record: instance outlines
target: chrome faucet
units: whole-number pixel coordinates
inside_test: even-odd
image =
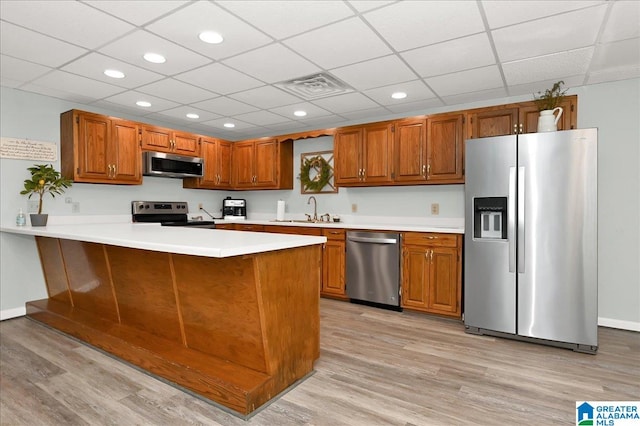
[[[317,201],[315,197],[314,196],[310,196],[308,200],[307,204],[311,204],[312,199],[314,203],[314,212],[312,220],[315,221],[319,220],[318,219],[317,214]]]

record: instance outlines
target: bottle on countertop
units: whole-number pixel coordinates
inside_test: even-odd
[[[25,226],[26,224],[26,216],[22,209],[20,209],[18,215],[17,213],[16,221],[16,225],[19,226]]]

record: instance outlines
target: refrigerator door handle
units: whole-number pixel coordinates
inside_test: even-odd
[[[518,195],[517,202],[518,206],[517,217],[517,273],[525,273],[525,198],[525,167],[518,167]]]
[[[509,272],[515,272],[516,266],[516,244],[515,239],[516,217],[516,167],[509,167],[509,187],[507,211],[507,236],[509,248],[508,247],[509,257]]]

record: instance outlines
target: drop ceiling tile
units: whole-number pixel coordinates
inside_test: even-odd
[[[47,86],[41,86],[31,83],[23,85],[18,89],[28,92],[31,92],[42,95],[60,99],[70,103],[83,104],[89,104],[96,100],[95,98],[86,95],[59,89],[59,88]]]
[[[390,54],[390,50],[384,42],[365,24],[358,18],[351,18],[286,40],[284,43],[302,56],[326,69],[334,68]]]
[[[175,78],[185,82],[211,91],[215,93],[226,94],[243,91],[264,85],[263,83],[253,78],[232,69],[220,63],[216,63],[174,76]]]
[[[311,103],[305,102],[300,102],[295,104],[279,107],[271,108],[270,111],[283,116],[288,117],[292,120],[299,121],[306,121],[310,119],[315,117],[326,116],[331,114],[330,112]],[[294,111],[298,111],[299,110],[307,111],[307,115],[303,117],[298,117],[293,115]]]
[[[480,32],[484,30],[484,25],[476,2],[468,1],[403,1],[363,14],[364,18],[386,39],[395,50],[402,51]]]
[[[586,84],[595,84],[607,82],[623,80],[630,79],[636,79],[640,78],[640,65],[636,64],[635,65],[623,68],[611,69],[606,70],[597,72],[590,73]]]
[[[0,55],[0,75],[3,80],[6,79],[13,81],[15,83],[10,84],[11,88],[30,81],[52,71],[51,68],[29,62],[3,55]]]
[[[123,88],[105,83],[80,76],[61,71],[55,70],[42,77],[35,79],[32,83],[42,87],[46,87],[80,95],[96,100],[110,96],[123,91]]]
[[[178,45],[143,30],[138,30],[122,38],[99,49],[100,53],[113,57],[151,71],[167,76],[187,71],[196,67],[202,66],[211,62],[211,60],[198,54],[185,49]],[[149,52],[161,54],[166,57],[166,62],[161,64],[150,63],[143,59],[143,55]]]
[[[506,98],[507,94],[505,88],[495,88],[491,89],[477,91],[442,97],[446,105],[455,105],[468,104],[485,101],[482,105],[476,105],[478,106],[482,106],[486,105],[486,100],[489,99],[494,100],[488,104],[490,105],[494,105],[501,102],[495,99]],[[506,103],[509,101],[505,99],[502,103]]]
[[[537,20],[492,31],[493,38],[500,61],[505,62],[534,57],[580,48],[591,45],[595,42],[600,27],[606,10],[606,6],[599,6]]]
[[[250,112],[258,110],[254,107],[227,97],[217,97],[219,98],[210,99],[205,101],[194,103],[192,106],[215,113],[221,116],[228,116]]]
[[[300,99],[277,88],[272,86],[263,86],[258,88],[252,89],[246,91],[230,94],[229,97],[234,99],[254,106],[260,109],[268,109],[274,107],[292,104],[300,101]]]
[[[354,88],[360,90],[364,90],[377,87],[386,86],[396,83],[415,80],[418,76],[395,55],[391,55],[331,70],[331,73]]]
[[[627,39],[627,40],[604,44],[599,44],[596,48],[594,56],[591,65],[591,70],[596,71],[601,71],[612,68],[625,67],[640,63],[640,38]]]
[[[266,126],[264,127],[272,134],[278,134],[298,132],[303,131],[309,127],[306,123],[298,122],[285,122],[283,123],[278,123]]]
[[[242,71],[256,78],[268,83],[275,83],[311,74],[320,71],[318,67],[283,45],[277,43],[257,49],[223,61],[222,63],[231,67]]]
[[[46,1],[33,0],[29,1],[0,1],[2,19],[76,45],[92,49],[98,47],[127,33],[135,28],[130,24],[108,15],[85,4],[75,1]]]
[[[396,105],[434,98],[435,94],[420,80],[415,80],[413,81],[400,83],[384,87],[363,91],[364,94],[380,104],[386,106]],[[395,99],[391,98],[392,93],[400,91],[407,93],[407,97],[403,99]]]
[[[422,77],[428,77],[450,73],[495,64],[496,60],[486,32],[475,35],[419,48],[402,53],[401,55],[414,70]],[[455,54],[443,54],[443,52],[455,52]]]
[[[571,11],[604,4],[601,0],[588,1],[568,0],[556,0],[552,1],[544,0],[513,1],[495,0],[481,0],[490,29],[494,29],[537,19]]]
[[[248,22],[262,31],[277,39],[285,38],[323,26],[354,15],[353,11],[345,3],[331,0],[297,1],[218,1],[220,5]]]
[[[425,79],[426,82],[438,96],[442,97],[491,89],[495,89],[503,87],[503,82],[497,66],[493,65],[487,67],[479,68]]]
[[[129,108],[137,108],[139,115],[146,115],[154,112],[158,112],[179,106],[174,102],[139,92],[133,91],[126,91],[128,92],[121,93],[117,95],[106,98],[105,101],[115,104],[123,105]],[[146,101],[151,103],[151,107],[136,107],[136,101]]]
[[[508,85],[515,85],[553,79],[560,80],[566,76],[572,76],[586,73],[594,51],[593,46],[588,48],[580,49],[511,62],[503,63],[503,70],[506,81]]]
[[[57,40],[29,30],[24,29],[6,22],[0,20],[0,53],[20,59],[52,67],[57,67],[86,53],[87,50],[62,41]],[[1,5],[6,2],[0,2]]]
[[[232,134],[233,133],[242,130],[250,129],[256,127],[255,125],[245,122],[229,117],[224,117],[222,118],[218,118],[200,123],[199,122],[199,126],[205,126],[219,130],[223,130]],[[235,124],[235,128],[229,129],[224,127],[224,123],[231,123]]]
[[[173,41],[212,59],[220,59],[234,55],[271,43],[272,39],[216,5],[208,1],[198,1],[146,27],[146,29],[165,38]],[[198,35],[204,31],[215,31],[224,37],[224,41],[219,44],[207,44],[198,39]]]
[[[630,38],[640,37],[640,1],[617,1],[610,3],[611,11],[604,30],[601,37],[600,42],[608,42]]]
[[[181,123],[183,125],[190,125],[194,123],[201,123],[222,117],[220,115],[207,111],[193,107],[184,105],[178,107],[166,110],[153,114],[155,116],[159,119],[167,119],[168,116],[172,121]],[[194,113],[199,115],[198,119],[192,119],[185,116],[189,113]]]
[[[188,3],[188,1],[156,0],[134,1],[108,0],[84,0],[84,3],[101,10],[137,26],[141,26],[154,20]]]
[[[112,58],[96,53],[91,53],[67,64],[61,70],[96,80],[122,87],[128,88],[132,88],[165,78],[161,75]],[[106,76],[103,72],[107,69],[114,69],[125,73],[125,78],[117,79]]]
[[[385,6],[389,4],[394,3],[394,1],[372,0],[349,0],[348,3],[353,7],[360,13]]]
[[[258,111],[249,113],[237,115],[233,118],[256,125],[261,126],[266,126],[290,121],[294,123],[294,120],[290,120],[280,115],[275,114],[268,111]]]
[[[330,115],[319,117],[313,117],[299,122],[304,125],[307,130],[338,127],[342,123],[346,122],[346,118],[336,115]]]
[[[359,123],[365,122],[378,121],[384,120],[392,113],[384,107],[378,107],[364,110],[346,112],[341,114],[340,115],[351,121],[355,121]]]
[[[171,78],[167,78],[138,88],[136,89],[141,92],[170,100],[179,103],[188,104],[213,98],[218,96],[217,94],[195,86]]]
[[[349,93],[347,94],[339,95],[321,99],[315,100],[312,102],[329,111],[339,114],[347,112],[375,108],[380,106],[377,103],[360,93]]]
[[[559,80],[556,78],[551,79],[509,86],[509,96],[528,95],[532,101],[538,94],[538,92],[542,92],[550,87]],[[584,74],[576,76],[568,76],[561,79],[564,83],[563,88],[568,89],[582,85],[584,80]]]
[[[387,108],[394,113],[398,114],[403,113],[407,113],[411,112],[413,113],[408,115],[416,115],[423,114],[426,109],[432,108],[436,108],[444,105],[442,101],[438,98],[430,98],[432,99],[420,100],[421,101],[403,103],[395,105],[388,105]]]

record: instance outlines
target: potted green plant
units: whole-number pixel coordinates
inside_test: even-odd
[[[567,89],[563,90],[564,81],[559,81],[553,84],[552,89],[548,89],[543,92],[538,92],[537,96],[534,94],[534,101],[540,113],[538,121],[538,132],[553,131],[557,131],[557,124],[564,110],[559,105],[563,102]],[[557,117],[553,114],[558,111]]]
[[[38,213],[30,215],[32,226],[47,226],[48,214],[42,214],[43,200],[44,195],[48,193],[53,197],[64,193],[65,189],[72,185],[72,181],[64,177],[50,164],[37,164],[27,169],[31,174],[31,178],[24,180],[24,188],[19,194],[28,195],[29,200],[35,194],[39,196]]]

